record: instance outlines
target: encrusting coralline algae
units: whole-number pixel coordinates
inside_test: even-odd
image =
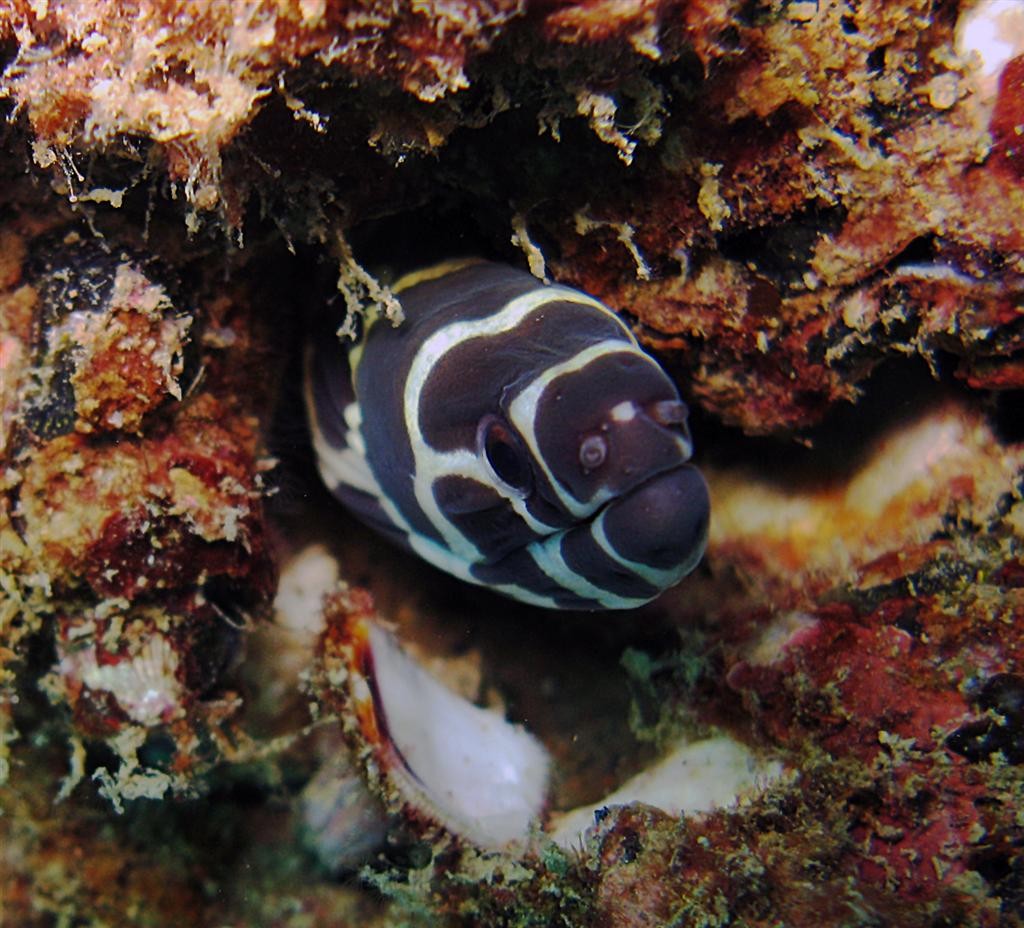
[[[0,9],[6,128],[0,162],[0,895],[10,924],[380,925],[417,924],[1020,925],[1024,899],[1021,769],[1024,313],[1024,32],[1016,2],[660,2],[357,4],[320,0],[235,4],[45,0]],[[617,311],[678,385],[713,508],[705,560],[689,578],[648,606],[622,615],[557,615],[501,600],[416,564],[339,512],[312,472],[298,373],[306,317],[327,302],[397,317],[389,287],[398,271],[471,254],[580,289]],[[433,765],[426,790],[387,702],[394,668],[478,720],[521,735],[538,766],[515,842],[481,827]],[[712,807],[665,790],[661,772],[709,762],[728,791]]]

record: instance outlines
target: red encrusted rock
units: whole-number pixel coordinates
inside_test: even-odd
[[[223,675],[240,652],[241,628],[262,612],[275,585],[265,534],[257,411],[267,388],[222,367],[215,347],[200,341],[203,326],[214,326],[218,343],[232,342],[244,359],[253,320],[237,314],[223,296],[201,314],[196,300],[187,302],[168,267],[135,249],[64,232],[29,238],[9,232],[20,273],[8,273],[0,344],[5,351],[3,496],[0,505],[0,567],[11,599],[5,605],[4,664],[24,662],[35,631],[54,635],[57,659],[41,684],[52,701],[69,709],[79,737],[106,741],[120,764],[104,774],[102,789],[118,807],[123,798],[193,790],[192,780],[229,742],[217,740],[239,707],[237,697],[223,690]],[[150,730],[163,730],[170,743],[171,768],[147,772],[137,756]]]
[[[0,781],[7,816],[0,819],[15,916],[118,922],[118,903],[161,924],[197,923],[196,901],[229,884],[205,917],[211,923],[407,921],[406,909],[347,918],[323,900],[342,889],[295,861],[285,809],[315,769],[307,741],[310,697],[326,726],[337,705],[323,679],[301,694],[294,681],[313,658],[309,635],[278,627],[284,660],[234,649],[274,586],[260,497],[261,450],[276,384],[268,356],[289,341],[303,304],[321,303],[310,268],[326,262],[346,300],[383,293],[365,269],[419,261],[436,246],[481,251],[591,292],[624,313],[679,380],[690,405],[714,507],[707,563],[681,587],[634,616],[559,622],[447,585],[325,512],[304,510],[280,531],[327,544],[343,577],[366,585],[420,645],[476,660],[473,696],[503,705],[550,741],[559,769],[553,800],[596,801],[675,739],[721,729],[786,772],[728,809],[680,818],[637,805],[606,810],[577,852],[487,853],[429,830],[404,807],[370,876],[381,895],[465,924],[657,924],[1018,926],[1024,906],[1021,809],[1024,508],[1017,390],[1024,386],[1024,212],[1019,5],[979,2],[762,3],[716,0],[390,4],[297,0],[236,6],[176,0],[18,3],[0,11],[0,32],[11,55],[2,83],[15,108],[0,243],[0,630]],[[101,274],[120,294],[66,331],[76,350],[60,359],[46,342],[39,256],[62,260],[55,231],[86,218],[118,253]],[[151,860],[97,812],[77,837],[71,824],[91,796],[85,774],[116,804],[219,785],[201,806],[151,806],[166,859],[193,870],[177,904],[153,889]],[[804,449],[746,436],[800,430]],[[358,590],[333,609],[365,615],[371,605]],[[207,244],[227,228],[243,258]],[[75,883],[74,853],[101,862]],[[325,657],[342,644],[336,620],[323,640]],[[46,402],[64,374],[72,402]]]
[[[24,541],[57,588],[70,589],[85,581],[98,596],[121,596],[131,599],[152,591],[195,584],[203,577],[227,577],[243,582],[254,577],[265,595],[267,591],[267,564],[260,527],[260,489],[252,483],[251,460],[229,432],[210,420],[182,423],[181,430],[159,438],[92,445],[72,435],[45,444],[22,469],[18,509]]]
[[[1006,170],[1019,179],[1024,181],[1024,54],[1008,62],[1001,74],[997,98],[989,127],[994,139],[993,154],[997,164],[1002,164]]]

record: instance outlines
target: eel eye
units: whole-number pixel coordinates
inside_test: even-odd
[[[590,435],[581,442],[579,453],[579,461],[584,471],[589,472],[599,468],[606,460],[608,448],[606,440],[600,435]]]
[[[531,491],[533,482],[533,473],[528,456],[519,439],[507,424],[495,415],[484,416],[478,427],[477,436],[478,453],[482,454],[494,478],[519,495],[525,496]]]

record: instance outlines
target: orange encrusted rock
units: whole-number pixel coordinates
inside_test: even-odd
[[[187,194],[201,210],[217,205],[222,150],[256,114],[264,97],[274,92],[284,71],[304,60],[345,69],[354,75],[386,79],[418,99],[432,101],[467,86],[466,61],[491,43],[502,25],[520,9],[518,0],[479,4],[465,0],[401,8],[385,2],[346,3],[335,0],[312,0],[211,3],[200,0],[147,0],[143,3],[107,0],[87,4],[50,0],[45,3],[17,2],[0,11],[0,35],[16,37],[20,57],[5,79],[8,92],[27,113],[37,137],[35,157],[43,165],[51,164],[67,146],[116,147],[132,136],[149,138],[161,145],[170,176],[185,183]],[[292,97],[295,111],[302,111],[302,101]]]
[[[1024,927],[1024,2],[1002,0],[11,0],[0,2],[0,766],[0,917],[20,925],[514,926]],[[350,517],[319,478],[304,408],[324,409],[337,466],[368,513],[403,513],[362,461],[372,403],[350,402],[342,353],[367,325],[403,324],[402,276],[467,257],[484,259],[582,290],[616,311],[677,385],[711,508],[706,555],[685,580],[638,610],[554,614],[440,573]],[[582,448],[590,398],[558,391],[592,346],[582,322],[550,354],[566,359],[548,404],[539,400],[550,358],[525,354],[510,332],[460,343],[460,369],[437,391],[395,397],[395,470],[412,471],[419,512],[446,491],[436,462],[488,473],[488,430],[511,392],[487,387],[485,419],[458,392],[510,358],[536,388],[508,428],[509,448],[538,426]],[[478,444],[411,457],[403,441],[430,419],[430,403],[474,410],[458,426]],[[657,580],[671,551],[624,554],[602,529],[594,555]],[[458,535],[424,523],[417,547],[449,561]],[[552,486],[531,444],[516,494]],[[543,572],[569,556],[553,545],[508,562]],[[471,331],[491,336],[503,325],[478,301]],[[385,392],[402,384],[404,356],[378,368]],[[310,349],[327,312],[343,327]],[[645,538],[654,504],[624,526]],[[309,357],[324,361],[324,380],[306,376]],[[438,359],[417,354],[422,384]]]

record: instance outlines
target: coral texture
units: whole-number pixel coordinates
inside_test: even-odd
[[[16,0],[0,6],[0,87],[10,119],[0,145],[0,903],[13,925],[779,925],[1021,926],[1024,907],[1024,159],[1024,12],[1005,0],[615,0],[460,0],[453,2]],[[465,588],[394,551],[337,512],[312,472],[297,387],[307,317],[326,301],[346,306],[353,332],[366,311],[401,317],[390,283],[410,267],[472,253],[584,289],[621,313],[681,387],[713,506],[707,558],[695,575],[645,608],[621,616],[551,615]],[[369,715],[374,667],[349,634],[363,622],[392,624],[406,651],[461,695],[527,728],[546,744],[554,771],[542,826],[517,848],[490,851],[394,787],[402,759]],[[716,811],[678,816],[642,802],[602,809],[600,800],[676,746],[726,735],[782,773]],[[593,826],[570,852],[548,839],[558,812],[596,804]]]
[[[264,535],[254,412],[216,372],[212,358],[200,368],[198,350],[202,325],[217,327],[217,318],[199,319],[199,307],[170,296],[156,263],[127,251],[109,251],[69,230],[32,236],[13,223],[8,235],[24,266],[10,272],[4,296],[5,386],[10,393],[3,442],[7,463],[0,520],[0,565],[7,579],[3,616],[9,660],[17,658],[22,640],[45,624],[55,634],[56,660],[42,686],[53,701],[68,706],[78,735],[108,740],[120,762],[108,774],[126,795],[155,795],[188,782],[176,778],[210,758],[210,747],[198,748],[231,713],[231,698],[206,700],[237,647],[239,614],[270,595],[273,580]],[[170,768],[160,777],[153,770],[135,781],[137,754],[151,728],[171,726]]]

